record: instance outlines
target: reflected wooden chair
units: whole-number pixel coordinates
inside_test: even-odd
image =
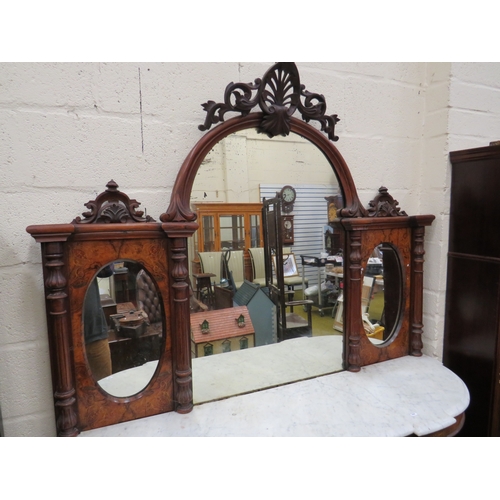
[[[222,252],[198,252],[200,263],[202,273],[206,274],[210,273],[214,275],[212,279],[212,283],[219,284],[221,280],[221,262]]]
[[[264,248],[260,247],[256,248],[248,248],[251,260],[253,280],[251,281],[263,287],[266,286],[265,264],[264,259]]]
[[[196,297],[207,305],[211,310],[214,306],[215,301],[214,292],[214,287],[220,284],[222,276],[221,265],[222,252],[198,252],[199,259],[200,263],[201,273],[193,275],[196,280]]]
[[[188,278],[189,287],[190,303],[190,313],[205,311],[209,310],[208,305],[204,303],[199,299],[198,294],[193,288],[191,280]]]
[[[229,255],[228,264],[228,268],[231,274],[237,291],[242,285],[244,281],[244,254],[243,250],[231,250]]]

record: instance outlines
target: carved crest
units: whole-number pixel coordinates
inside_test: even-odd
[[[96,197],[96,199],[89,201],[85,205],[90,211],[82,213],[83,219],[77,216],[72,223],[118,223],[141,222],[155,222],[153,218],[147,215],[143,218],[144,212],[135,210],[141,204],[134,199],[130,199],[126,194],[118,190],[118,186],[113,179],[106,184],[107,189]]]
[[[327,134],[330,140],[337,142],[338,138],[335,134],[335,125],[339,120],[336,114],[330,116],[326,115],[326,104],[324,96],[320,94],[308,92],[301,83],[297,67],[294,63],[277,63],[268,70],[262,79],[256,79],[254,83],[231,83],[226,87],[223,103],[207,102],[202,105],[207,114],[204,124],[199,126],[199,130],[206,131],[213,125],[223,121],[226,111],[239,112],[243,116],[247,116],[254,107],[259,106],[263,116],[259,130],[271,137],[279,135],[288,135],[290,131],[290,119],[298,108],[304,121],[317,120],[321,125],[321,130]]]
[[[387,188],[383,186],[379,188],[379,193],[373,200],[369,202],[367,210],[369,217],[384,217],[407,216],[406,212],[402,211],[398,205],[399,202],[390,195]]]

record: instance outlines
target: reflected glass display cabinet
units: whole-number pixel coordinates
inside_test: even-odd
[[[194,236],[194,244],[195,252],[219,252],[227,249],[236,250],[243,250],[245,278],[251,281],[253,277],[252,267],[248,248],[263,247],[263,241],[261,219],[262,203],[198,203],[193,205],[199,225],[199,229]],[[199,265],[198,256],[194,255],[193,270],[199,272]]]
[[[214,252],[229,248],[233,250],[243,250],[262,246],[262,236],[261,219],[262,203],[199,203],[194,205],[200,227],[196,234],[196,248],[198,252]]]

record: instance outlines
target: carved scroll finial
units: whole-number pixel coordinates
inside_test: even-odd
[[[379,188],[379,193],[373,200],[369,202],[367,210],[369,217],[384,217],[407,216],[406,212],[402,211],[398,206],[399,202],[390,195],[386,187],[383,186]]]
[[[76,224],[101,223],[118,223],[141,222],[154,222],[153,218],[147,215],[143,218],[144,212],[135,210],[141,205],[137,200],[131,199],[124,193],[118,190],[118,185],[114,180],[110,180],[106,185],[107,189],[85,205],[90,211],[82,213],[83,217],[76,217],[72,222]]]
[[[290,131],[290,119],[298,108],[304,121],[317,120],[321,125],[321,130],[327,134],[330,140],[337,142],[338,138],[335,134],[335,125],[340,119],[335,115],[325,115],[326,109],[326,102],[323,95],[309,92],[305,90],[305,86],[301,85],[298,70],[294,63],[277,63],[268,70],[262,79],[256,79],[254,83],[231,83],[226,87],[223,103],[207,102],[202,105],[207,114],[204,124],[199,126],[199,130],[206,131],[213,125],[223,121],[226,112],[239,112],[243,116],[247,116],[254,107],[259,106],[263,114],[263,118],[259,130],[271,137],[279,135],[288,135]]]

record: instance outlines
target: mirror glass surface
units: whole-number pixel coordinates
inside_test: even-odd
[[[364,272],[362,294],[362,311],[363,325],[366,333],[372,344],[380,346],[394,337],[397,333],[399,326],[402,308],[403,295],[402,291],[403,279],[401,262],[397,250],[391,245],[387,243],[382,243],[375,248],[368,262]]]
[[[271,138],[252,130],[244,130],[228,136],[215,145],[200,165],[192,190],[191,201],[193,211],[197,211],[200,228],[190,241],[190,274],[193,286],[191,317],[194,399],[196,403],[309,378],[342,370],[342,322],[335,327],[334,322],[342,293],[343,279],[341,249],[338,244],[339,238],[328,225],[327,197],[340,194],[337,178],[329,162],[317,147],[297,134]],[[287,300],[312,299],[312,334],[278,342],[275,306],[269,297],[264,268],[262,221],[262,200],[273,198],[287,184],[296,190],[296,199],[283,226],[288,232],[283,245],[285,285]],[[247,307],[251,330],[243,332],[236,324],[234,312],[235,307]],[[307,320],[307,312],[303,304],[286,310]],[[208,320],[210,333],[201,334],[203,321]],[[217,310],[216,318],[209,314]]]
[[[126,260],[110,262],[97,273],[88,288],[85,297],[83,315],[83,331],[85,342],[86,358],[93,376],[101,388],[110,395],[118,397],[129,397],[143,390],[149,383],[157,367],[163,341],[164,329],[162,306],[156,287],[151,277],[139,263]]]

